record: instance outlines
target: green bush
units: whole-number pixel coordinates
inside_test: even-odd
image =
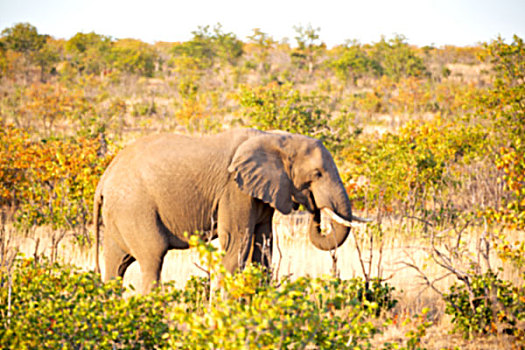
[[[370,320],[380,310],[389,310],[394,304],[388,285],[373,284],[369,292],[361,279],[343,280],[332,278],[315,278],[303,277],[294,281],[286,279],[277,284],[266,284],[266,272],[252,266],[237,275],[223,276],[219,283],[227,293],[215,292],[211,304],[207,297],[209,288],[205,279],[191,278],[183,291],[167,285],[145,296],[125,296],[126,291],[118,280],[103,284],[98,274],[83,272],[74,267],[50,262],[42,257],[38,260],[18,257],[12,266],[5,266],[0,273],[0,348],[44,348],[102,349],[121,348],[131,349],[154,348],[164,349],[173,348],[191,349],[210,348],[238,349],[255,348],[287,348],[302,349],[306,347],[327,348],[370,348],[371,337],[380,331]]]
[[[1,317],[0,336],[0,347],[6,349],[23,348],[27,349],[56,348],[81,349],[100,349],[123,348],[133,349],[154,348],[168,328],[164,315],[169,305],[179,298],[179,292],[153,294],[143,297],[123,297],[125,290],[118,280],[105,284],[101,282],[99,275],[91,272],[81,272],[77,268],[52,264],[46,260],[23,259],[18,258],[8,274],[4,269],[0,279],[0,313]]]
[[[504,190],[499,207],[492,208],[486,215],[490,220],[503,223],[510,227],[523,230],[525,225],[525,87],[524,83],[525,77],[525,45],[522,38],[514,36],[512,43],[508,44],[500,38],[484,45],[485,50],[483,58],[489,60],[493,67],[495,80],[492,88],[478,100],[478,112],[480,121],[490,126],[491,131],[491,152],[496,166],[502,173],[498,181],[504,184]]]
[[[92,74],[100,74],[102,71],[111,67],[111,52],[114,44],[111,38],[107,36],[97,34],[93,32],[87,33],[81,33],[79,32],[67,41],[65,47],[69,60],[68,65],[79,73]]]
[[[502,280],[492,271],[483,274],[475,275],[467,283],[455,284],[450,287],[449,293],[445,294],[446,307],[445,313],[453,316],[454,329],[463,334],[466,339],[476,334],[499,333],[503,332],[518,336],[524,332],[518,328],[518,321],[525,320],[525,289],[514,285],[510,282]]]
[[[384,37],[372,47],[371,51],[372,51],[371,55],[375,61],[379,63],[380,68],[379,72],[382,74],[397,80],[403,77],[412,76],[418,77],[426,75],[426,68],[422,59],[411,46],[407,43],[406,38],[402,35],[396,35],[394,38],[387,40]]]
[[[467,122],[448,122],[438,116],[427,122],[418,121],[409,122],[395,134],[387,133],[378,139],[372,139],[366,136],[359,137],[343,150],[342,157],[353,165],[349,173],[343,172],[343,180],[349,184],[362,176],[369,180],[370,186],[360,188],[356,194],[358,200],[354,203],[358,206],[363,205],[359,199],[364,198],[365,190],[369,200],[379,200],[387,212],[395,211],[404,214],[417,212],[425,220],[440,220],[440,209],[446,210],[447,200],[460,182],[464,180],[465,174],[458,170],[482,156],[486,142],[486,131],[480,125],[472,125]],[[433,203],[433,212],[425,212],[428,208],[428,203]],[[472,211],[476,208],[464,208]]]
[[[45,35],[39,34],[36,28],[28,23],[17,23],[12,27],[4,29],[1,33],[0,38],[0,77],[2,77],[5,70],[9,68],[9,59],[6,59],[4,48],[21,54],[16,60],[21,62],[13,65],[23,71],[28,75],[31,70],[30,64],[36,65],[40,71],[40,80],[44,82],[51,71],[51,66],[60,61],[60,50],[58,46],[50,43],[52,40],[49,35]]]
[[[367,75],[373,76],[378,75],[381,69],[378,62],[374,61],[362,45],[357,42],[352,42],[339,49],[338,56],[328,62],[328,66],[332,68],[338,78],[344,82],[348,82],[349,81],[355,85],[358,79]]]
[[[122,39],[115,42],[111,52],[112,64],[113,67],[122,72],[130,73],[148,77],[152,77],[155,71],[155,67],[159,60],[157,52],[150,45],[139,40],[129,39]]]
[[[364,283],[358,279],[346,281],[335,279],[328,279],[302,277],[294,281],[288,280],[281,281],[277,286],[264,284],[265,274],[257,269],[250,268],[224,283],[228,296],[222,299],[218,294],[212,306],[197,314],[171,314],[172,325],[168,342],[172,347],[185,349],[213,347],[234,349],[249,348],[293,348],[301,349],[311,346],[319,348],[344,348],[348,347],[369,348],[371,337],[380,331],[368,318],[379,309],[387,309],[391,304],[379,304],[375,301],[368,301],[364,296]],[[370,295],[382,294],[374,288]]]
[[[328,106],[328,97],[315,93],[302,93],[289,83],[281,85],[271,83],[266,86],[253,88],[246,86],[242,86],[236,96],[240,104],[240,114],[245,118],[244,122],[249,126],[264,130],[281,130],[313,137],[321,140],[334,155],[340,150],[345,147],[353,136],[349,130],[349,120],[345,114],[333,119]]]
[[[172,52],[176,56],[192,57],[198,64],[200,68],[211,68],[215,62],[224,63],[235,65],[237,61],[243,54],[243,43],[232,33],[223,33],[221,24],[216,24],[211,32],[209,26],[199,26],[198,30],[192,32],[193,36],[192,40],[185,42],[180,45],[174,47]]]
[[[319,41],[319,36],[320,28],[313,28],[310,24],[305,27],[301,26],[293,26],[296,33],[295,39],[297,44],[297,48],[293,49],[290,56],[292,63],[300,69],[306,69],[309,74],[312,74],[315,68],[316,62],[321,54],[326,48],[325,44]]]

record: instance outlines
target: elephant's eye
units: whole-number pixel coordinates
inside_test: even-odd
[[[313,179],[318,179],[322,177],[322,175],[321,171],[317,170],[315,170],[313,174]]]

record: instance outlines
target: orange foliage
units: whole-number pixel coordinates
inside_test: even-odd
[[[84,115],[93,112],[93,107],[89,102],[81,89],[67,88],[59,83],[34,83],[26,90],[23,102],[19,109],[19,113],[25,118],[43,126],[46,133],[52,132],[57,123],[69,119],[79,119]]]
[[[56,139],[37,141],[32,141],[27,133],[8,124],[3,126],[0,136],[0,206],[14,206],[18,209],[15,215],[18,222],[25,227],[33,225],[49,224],[56,228],[61,227],[73,228],[79,226],[85,227],[91,219],[90,209],[96,185],[100,176],[113,157],[112,153],[104,154],[104,146],[97,139],[81,137],[73,139]]]

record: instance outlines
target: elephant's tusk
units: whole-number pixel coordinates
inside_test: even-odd
[[[355,216],[352,215],[352,220],[354,221],[364,223],[371,222],[374,220],[371,218],[363,218]]]
[[[332,219],[334,221],[342,225],[350,227],[355,226],[355,223],[353,223],[341,217],[331,210],[331,209],[327,208],[323,208],[321,211],[326,215]],[[361,218],[356,216],[352,216],[352,220],[359,222],[370,222],[373,220],[371,219],[365,218]]]
[[[349,220],[344,219],[328,208],[323,208],[321,211],[326,215],[329,217],[334,221],[342,225],[350,227],[353,226],[352,222],[348,221]]]

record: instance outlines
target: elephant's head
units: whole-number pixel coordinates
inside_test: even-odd
[[[313,244],[318,248],[324,250],[334,249],[342,244],[347,238],[352,220],[363,220],[352,215],[351,204],[332,157],[321,141],[300,135],[279,132],[277,133],[262,133],[247,140],[240,145],[235,153],[228,169],[242,191],[269,204],[284,214],[288,214],[301,203],[311,214],[309,229],[309,236]],[[330,234],[325,235],[321,234],[321,211],[332,220],[333,228]]]

